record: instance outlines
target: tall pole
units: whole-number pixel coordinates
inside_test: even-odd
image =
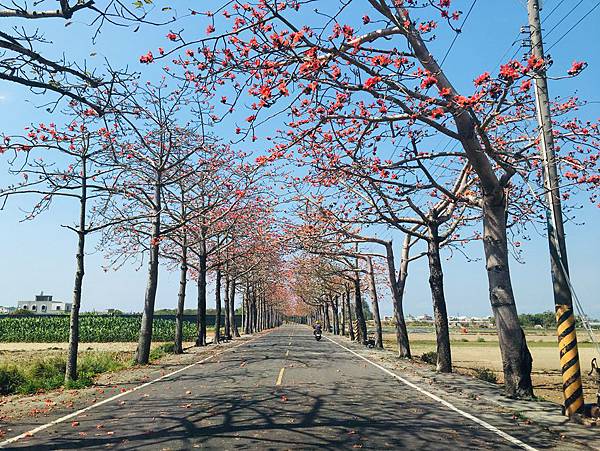
[[[543,175],[546,200],[546,211],[555,307],[557,323],[557,329],[565,404],[565,413],[570,415],[583,413],[584,401],[572,299],[569,283],[569,275],[560,196],[559,180],[557,171],[552,128],[552,123],[545,66],[543,64],[534,74],[536,109],[540,132],[540,151],[543,164]],[[543,61],[544,55],[542,37],[539,0],[528,0],[528,14],[532,53],[537,58]]]

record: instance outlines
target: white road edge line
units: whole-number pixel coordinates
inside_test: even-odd
[[[9,439],[0,442],[0,448],[22,439],[33,435],[55,425],[66,421],[88,411],[100,406],[111,402],[122,397],[160,381],[205,362],[215,357],[244,345],[248,344],[260,338],[265,335],[262,335],[238,344],[234,346],[213,354],[205,358],[193,363],[153,380],[137,386],[111,397],[69,414],[25,432]]]
[[[416,390],[426,396],[440,403],[450,409],[491,431],[505,439],[509,442],[522,448],[529,451],[538,451],[537,449],[529,445],[501,430],[483,420],[480,419],[471,414],[460,409],[447,401],[405,379],[384,367],[372,361],[356,352],[333,340],[328,337],[324,336],[326,339],[374,366],[408,386]]]

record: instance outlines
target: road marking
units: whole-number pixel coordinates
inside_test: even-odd
[[[288,344],[288,346],[291,346],[292,343],[291,340]]]
[[[146,387],[203,363],[215,357],[244,345],[248,344],[270,333],[270,331],[265,334],[256,337],[250,340],[241,343],[213,354],[201,360],[186,366],[153,380],[137,386],[133,388],[74,412],[42,425],[9,439],[0,442],[0,449],[23,438],[31,436],[48,428],[78,416],[88,411],[113,401],[141,389]]]
[[[285,354],[286,357],[290,356],[289,355],[289,350],[287,350]]]
[[[440,403],[450,409],[491,431],[505,439],[509,442],[522,448],[529,451],[538,451],[537,449],[508,434],[483,420],[480,419],[471,414],[460,409],[449,402],[405,379],[395,373],[363,356],[358,353],[331,339],[324,335],[326,339],[379,369],[398,380],[404,384],[418,391],[424,395]]]
[[[280,386],[282,383],[283,376],[285,369],[285,367],[282,367],[280,370],[278,377],[277,376],[276,386]]]

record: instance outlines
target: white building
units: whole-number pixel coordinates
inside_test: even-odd
[[[72,304],[61,301],[54,301],[52,295],[45,295],[42,291],[41,294],[35,296],[35,300],[31,301],[18,301],[18,309],[27,310],[37,314],[59,313],[70,312],[71,310]]]

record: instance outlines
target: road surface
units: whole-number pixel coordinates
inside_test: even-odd
[[[489,412],[479,412],[446,397],[431,395],[431,388],[408,386],[394,374],[363,359],[361,348],[351,345],[343,339],[315,341],[308,327],[287,325],[225,350],[221,354],[103,403],[75,416],[59,419],[57,423],[10,443],[2,442],[4,449],[116,449],[120,450],[239,449],[412,449],[434,450],[449,449],[542,449],[556,446],[574,449],[559,443],[552,434],[517,425],[514,420]]]

